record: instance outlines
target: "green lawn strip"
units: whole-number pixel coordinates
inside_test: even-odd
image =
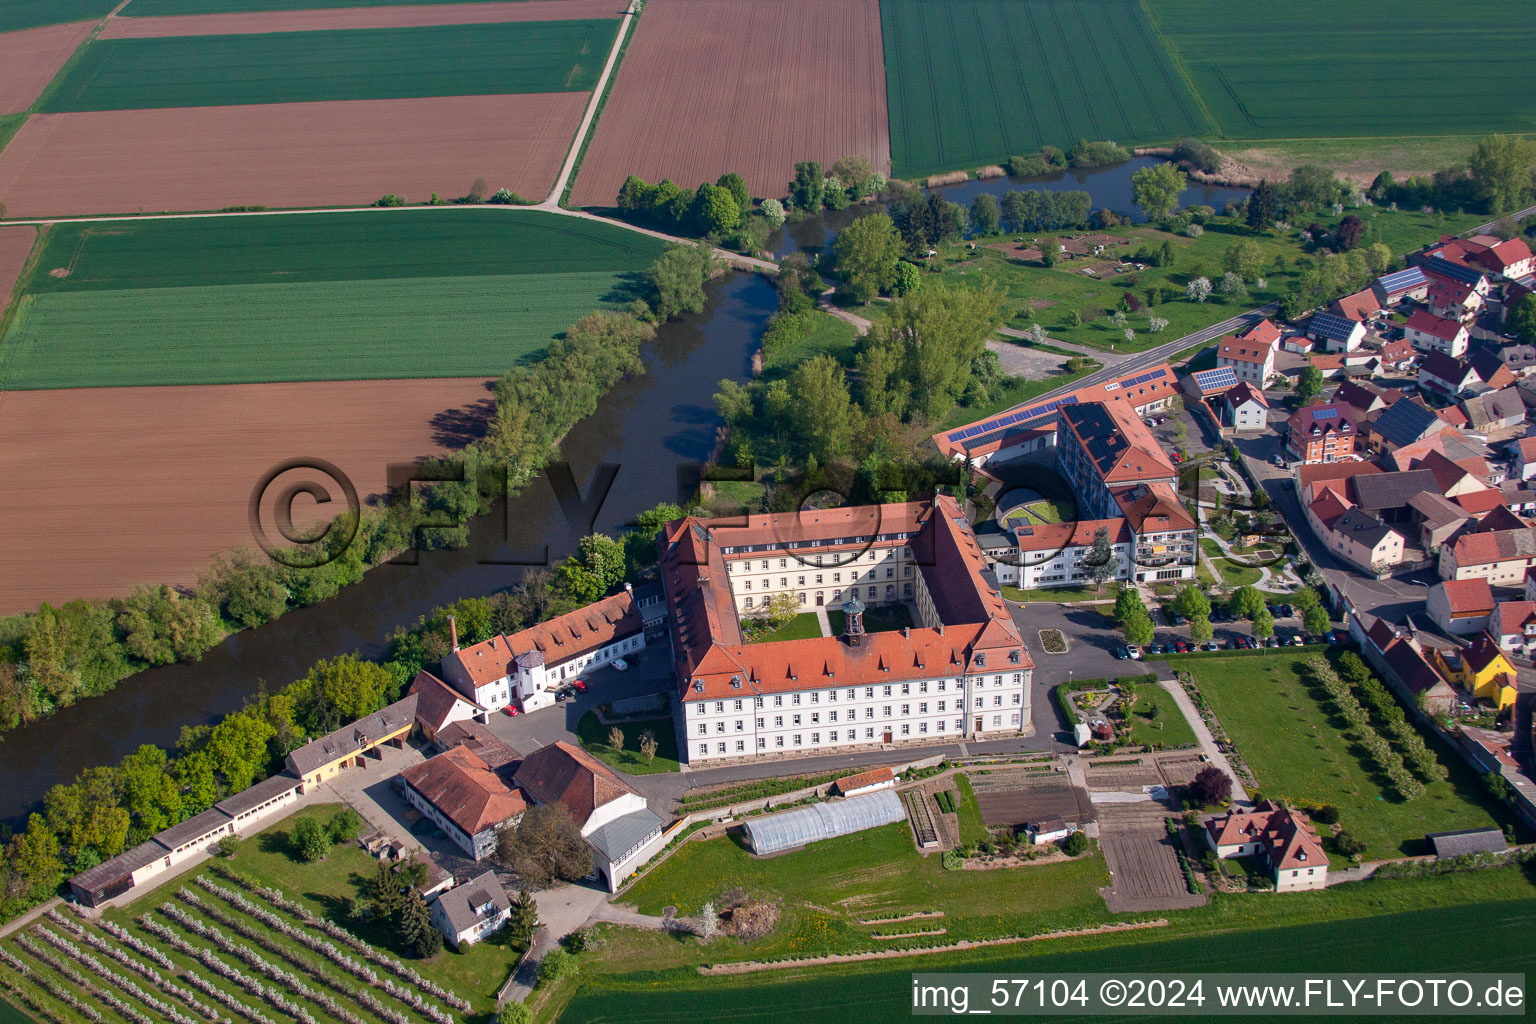
[[[1092,585],[1081,587],[1049,587],[1024,590],[1013,587],[1002,586],[1003,595],[1010,600],[1022,603],[1037,602],[1069,602],[1114,600],[1115,592],[1112,587],[1098,588]]]
[[[762,375],[769,380],[787,376],[800,364],[819,355],[830,355],[845,365],[852,365],[858,338],[857,331],[853,325],[819,309],[812,313],[810,328],[803,337],[791,342],[779,344],[770,352],[765,352]]]
[[[1147,0],[1165,36],[1218,121],[1219,134],[1228,139],[1339,139],[1357,137],[1529,130],[1535,125],[1530,98],[1536,91],[1536,70],[1526,58],[1536,41],[1536,29],[1522,0],[1493,0],[1479,7],[1479,16],[1509,29],[1490,35],[1477,24],[1449,24],[1433,0],[1407,0],[1393,5],[1391,19],[1381,20],[1379,7],[1364,0],[1352,0],[1328,6],[1330,39],[1354,56],[1344,67],[1307,43],[1314,39],[1322,8],[1313,4],[1268,4],[1258,0]],[[1297,58],[1276,69],[1250,43],[1259,37],[1276,52],[1294,53]],[[1474,84],[1455,74],[1470,62],[1485,70]],[[1405,77],[1397,71],[1406,65],[1418,73]]]
[[[905,605],[897,605],[869,605],[863,614],[862,620],[866,633],[892,631],[914,625]],[[833,636],[840,636],[844,631],[846,614],[839,608],[828,610],[827,614]]]
[[[76,222],[52,226],[35,269],[24,285],[28,293],[275,283],[380,280],[589,272],[638,274],[646,269],[665,247],[661,240],[619,227],[536,210],[462,209],[173,219],[100,223]]]
[[[223,286],[203,288],[99,291],[24,297],[18,320],[7,334],[0,366],[7,387],[16,389],[106,386],[219,384],[282,381],[493,376],[542,357],[547,345],[575,320],[622,286],[619,274],[572,274]]]
[[[1135,703],[1128,717],[1131,742],[1153,746],[1160,744],[1166,747],[1195,746],[1197,741],[1192,728],[1179,708],[1172,695],[1156,684],[1138,685],[1135,691]],[[1155,718],[1146,717],[1155,710]]]
[[[497,94],[587,91],[595,84],[619,21],[605,19],[201,36],[93,40],[77,61],[50,85],[36,108],[49,113],[82,111]]]
[[[968,845],[988,839],[990,835],[980,812],[973,786],[964,772],[959,772],[954,775],[959,796],[957,811],[961,843]]]
[[[1082,937],[908,958],[816,966],[813,970],[705,977],[686,967],[658,970],[659,962],[627,958],[627,973],[590,977],[560,1017],[562,1024],[595,1024],[616,1020],[644,1022],[677,1019],[738,1024],[774,1024],[835,1014],[839,1020],[876,1023],[911,1012],[911,972],[956,970],[1049,977],[1075,972],[1102,972],[1107,962],[1126,974],[1166,971],[1170,963],[1192,973],[1379,970],[1387,957],[1394,971],[1480,970],[1492,958],[1508,971],[1536,970],[1536,954],[1523,939],[1534,904],[1529,881],[1516,869],[1481,874],[1367,884],[1284,897],[1214,895],[1209,907],[1165,914],[1174,922],[1168,929]],[[618,967],[609,948],[600,967]]]
[[[28,935],[30,941],[73,968],[81,975],[109,988],[113,988],[107,982],[38,937],[29,935],[28,929],[8,937],[2,947],[27,965],[38,975],[45,976],[57,986],[87,1005],[97,1005],[97,1000],[23,947],[16,940],[19,935]],[[57,1015],[54,1019],[62,1021],[74,1021],[80,1018],[78,1011],[53,995],[36,976],[30,977],[17,973],[4,964],[0,964],[0,972],[24,989],[38,1003],[50,1009]],[[23,1014],[18,1020],[26,1024],[36,1024],[36,1018],[16,1007],[16,1012]],[[135,1006],[136,1001],[123,994],[118,995],[125,1002]],[[110,1017],[103,1013],[108,1020],[116,1020],[115,1015]],[[6,1020],[4,1014],[0,1012],[0,1020]]]
[[[1183,81],[1167,68],[1168,58],[1135,0],[1108,0],[1068,5],[1021,4],[1007,0],[963,0],[939,5],[916,0],[881,0],[881,16],[894,175],[906,177],[1002,162],[1011,154],[1035,152],[1044,143],[1068,147],[1081,138],[1114,139],[1126,144],[1206,132],[1207,124]],[[1013,102],[1020,95],[1032,97],[1028,105]]]
[[[116,7],[119,0],[7,0],[6,4],[0,6],[0,32],[9,32],[29,28],[99,19]]]
[[[1142,245],[1157,249],[1165,240],[1171,242],[1176,253],[1173,264],[1099,278],[1082,274],[1082,269],[1101,260],[1065,259],[1052,268],[1021,261],[988,246],[1018,237],[1035,237],[1035,233],[990,238],[973,251],[965,243],[948,246],[940,253],[946,279],[977,284],[990,279],[1001,285],[1014,312],[1008,323],[1023,330],[1038,322],[1052,337],[1105,350],[1142,351],[1280,298],[1294,287],[1298,276],[1293,260],[1307,254],[1294,236],[1254,232],[1219,215],[1208,220],[1199,239],[1170,234],[1147,225],[1120,227],[1100,232],[1130,239],[1129,245],[1111,250],[1112,255],[1130,258]],[[1419,211],[1370,207],[1347,211],[1365,223],[1366,245],[1381,241],[1400,256],[1445,234],[1466,230],[1487,218],[1472,214],[1429,215]],[[1187,282],[1198,275],[1219,281],[1226,249],[1242,241],[1254,241],[1264,250],[1266,287],[1237,298],[1214,296],[1203,304],[1185,298]],[[1137,335],[1129,344],[1111,316],[1128,291],[1144,304],[1139,312],[1128,314],[1128,325]],[[1177,297],[1150,307],[1145,305],[1147,288],[1169,288]],[[1330,230],[1342,217],[1319,210],[1316,221]],[[1150,330],[1150,317],[1167,319],[1170,325],[1154,335]],[[1068,326],[1067,311],[1076,311],[1084,322],[1079,327]],[[1052,237],[1071,232],[1043,232]]]
[[[1300,654],[1285,658],[1283,650],[1268,658],[1236,658],[1205,654],[1179,665],[1190,672],[1254,774],[1264,795],[1305,804],[1332,803],[1341,809],[1341,825],[1367,844],[1367,860],[1425,853],[1424,835],[1434,832],[1499,825],[1507,818],[1494,804],[1479,780],[1460,757],[1442,746],[1434,745],[1450,779],[1426,784],[1424,795],[1412,801],[1400,802],[1374,771],[1350,737],[1351,727],[1334,712],[1325,694],[1304,679]]]
[[[1053,927],[1095,924],[1110,918],[1095,890],[1108,880],[1103,860],[1097,854],[1071,862],[995,871],[944,871],[938,856],[920,856],[913,845],[910,828],[903,822],[815,843],[807,847],[768,858],[754,858],[731,836],[688,843],[626,893],[625,900],[644,913],[656,914],[671,904],[686,916],[738,885],[752,897],[778,901],[784,916],[777,930],[762,940],[745,944],[730,940],[712,947],[703,959],[719,961],[868,949],[873,945],[859,919],[944,909],[947,941],[1013,932],[1033,932],[1047,919]],[[657,950],[676,942],[658,936]],[[641,948],[652,948],[648,939],[640,938]]]
[[[758,643],[814,638],[822,636],[818,617],[812,611],[798,614],[785,625],[752,641]]]
[[[615,749],[608,744],[610,726],[602,723],[594,712],[588,711],[578,721],[577,732],[583,746],[587,751],[617,770],[632,775],[644,775],[680,771],[674,726],[671,718],[641,719],[616,723],[625,734],[622,749]],[[640,750],[641,737],[647,729],[653,732],[658,745],[654,759],[648,764]]]

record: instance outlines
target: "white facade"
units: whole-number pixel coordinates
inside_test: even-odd
[[[642,632],[618,639],[600,648],[552,665],[547,665],[541,652],[532,649],[516,657],[512,674],[477,685],[452,658],[443,660],[442,671],[446,680],[460,689],[473,688],[475,702],[493,712],[509,706],[515,697],[522,711],[528,712],[555,704],[554,693],[562,684],[572,681],[589,668],[600,667],[643,648],[646,642]]]
[[[1327,888],[1328,862],[1323,861],[1318,865],[1279,870],[1274,872],[1276,892],[1299,891]]]
[[[873,542],[865,549],[817,552],[805,541],[792,555],[787,549],[795,542],[785,541],[785,547],[778,551],[755,553],[748,557],[726,555],[726,563],[732,595],[741,617],[766,611],[771,597],[783,593],[795,594],[798,607],[838,607],[855,597],[867,604],[913,600],[918,573],[905,537],[893,541]]]
[[[685,700],[683,728],[690,765],[751,756],[804,756],[901,743],[933,743],[1018,733],[1030,721],[1029,688],[1031,672],[1011,665],[996,673],[841,687],[821,687],[756,696],[748,691],[740,697],[718,700]]]
[[[1262,362],[1235,358],[1220,354],[1218,348],[1217,368],[1231,367],[1239,379],[1261,385],[1273,374],[1274,364],[1274,347],[1271,346]]]
[[[469,836],[412,787],[408,783],[403,786],[403,792],[407,802],[435,824],[469,857],[477,862],[483,860],[495,852],[499,839],[499,828],[515,826],[522,816],[516,815],[497,825],[482,830],[474,836]]]
[[[1450,338],[1443,338],[1432,332],[1421,330],[1409,324],[1405,329],[1405,336],[1415,348],[1421,351],[1437,351],[1445,353],[1455,358],[1465,355],[1468,349],[1470,335],[1465,327],[1460,325]]]

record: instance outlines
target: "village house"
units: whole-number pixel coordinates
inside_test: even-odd
[[[1526,409],[1518,389],[1514,385],[1497,390],[1491,390],[1462,398],[1458,404],[1467,421],[1467,429],[1482,435],[1503,435],[1523,425],[1526,419]]]
[[[1486,279],[1479,278],[1476,284],[1431,274],[1427,304],[1429,312],[1437,317],[1462,324],[1472,324],[1485,307],[1488,290]]]
[[[527,805],[522,795],[512,788],[469,746],[457,746],[400,772],[405,799],[441,829],[471,860],[480,861],[495,853],[502,827],[516,824]]]
[[[1518,440],[1514,446],[1514,454],[1513,471],[1515,478],[1521,481],[1529,481],[1536,477],[1536,437],[1526,437]]]
[[[1528,657],[1536,646],[1536,602],[1529,600],[1500,602],[1489,629],[1503,651]]]
[[[1369,287],[1355,293],[1331,300],[1328,305],[1329,312],[1345,319],[1358,322],[1364,322],[1370,320],[1382,311],[1382,306],[1373,289]]]
[[[1459,359],[1441,352],[1429,352],[1420,362],[1418,369],[1418,381],[1421,388],[1436,392],[1447,398],[1453,398],[1483,381],[1469,359]]]
[[[1515,667],[1497,641],[1487,632],[1476,634],[1470,646],[1464,649],[1435,649],[1435,656],[1438,668],[1444,676],[1478,698],[1487,701],[1499,711],[1514,703],[1517,688]]]
[[[1386,682],[1408,706],[1421,707],[1429,714],[1448,714],[1458,698],[1456,692],[1410,632],[1400,630],[1382,618],[1377,618],[1363,635],[1362,652]]]
[[[1327,886],[1328,856],[1308,815],[1264,799],[1250,812],[1234,811],[1208,819],[1205,823],[1205,836],[1210,847],[1220,859],[1251,857],[1268,868],[1277,892],[1319,889]]]
[[[1334,555],[1373,575],[1384,572],[1401,563],[1408,545],[1404,534],[1384,522],[1380,517],[1356,507],[1334,490],[1328,489],[1307,506],[1307,518],[1317,536]]]
[[[1443,581],[1430,588],[1426,600],[1426,614],[1444,632],[1456,635],[1471,635],[1485,630],[1490,626],[1496,605],[1491,589],[1485,578]]]
[[[1210,398],[1208,403],[1221,426],[1239,432],[1263,430],[1267,428],[1269,407],[1262,390],[1244,381]]]
[[[439,894],[429,909],[430,920],[451,948],[460,950],[495,933],[510,919],[511,901],[493,871],[486,871],[478,876]]]
[[[1426,352],[1439,352],[1458,358],[1467,353],[1470,337],[1466,325],[1456,320],[1442,318],[1426,310],[1421,309],[1415,311],[1409,318],[1405,327],[1405,337],[1416,349]]]
[[[1286,423],[1286,447],[1292,458],[1304,463],[1333,462],[1355,453],[1358,433],[1349,405],[1335,401],[1307,406],[1294,413]]]
[[[1406,269],[1378,277],[1371,286],[1378,301],[1383,307],[1395,307],[1405,300],[1423,301],[1427,296],[1429,282],[1421,267],[1414,266]]]
[[[1492,235],[1479,234],[1467,239],[1444,235],[1439,242],[1426,250],[1426,266],[1432,269],[1437,260],[1481,274],[1490,274],[1509,281],[1518,281],[1536,272],[1536,262],[1527,243],[1521,238],[1505,240]]]
[[[1217,368],[1230,368],[1240,380],[1248,381],[1261,386],[1273,375],[1277,344],[1264,341],[1256,334],[1250,341],[1233,334],[1218,339],[1216,346]]]
[[[1308,335],[1321,344],[1328,353],[1350,353],[1360,349],[1367,332],[1365,325],[1357,319],[1326,312],[1317,312],[1312,316],[1307,328]]]
[[[1419,354],[1408,339],[1404,337],[1383,341],[1376,347],[1383,369],[1392,372],[1407,372],[1413,369],[1419,358]]]
[[[1378,415],[1371,425],[1368,436],[1372,447],[1387,453],[1416,444],[1453,428],[1418,398],[1408,398],[1396,402]]]
[[[893,788],[898,780],[889,766],[881,766],[877,768],[836,779],[831,787],[838,796],[851,797]]]
[[[1441,547],[1438,565],[1439,576],[1444,580],[1456,580],[1483,577],[1495,586],[1518,586],[1525,580],[1527,569],[1536,564],[1536,529],[1525,527],[1463,534]]]
[[[1469,513],[1459,505],[1437,493],[1422,492],[1411,497],[1408,504],[1413,511],[1415,524],[1419,530],[1419,546],[1428,553],[1435,554],[1442,545],[1459,531],[1469,517]]]

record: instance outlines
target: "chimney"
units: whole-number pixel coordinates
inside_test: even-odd
[[[902,632],[903,638],[910,639],[910,628],[911,627],[907,626],[902,627]]]
[[[938,635],[943,636],[944,634],[944,624],[941,622],[939,622],[936,627]]]
[[[626,581],[623,585],[623,588],[626,594],[633,596],[633,588],[631,583]]]
[[[456,617],[450,614],[448,621],[450,632],[450,638],[451,650],[457,653],[460,649],[457,635],[456,622]]]

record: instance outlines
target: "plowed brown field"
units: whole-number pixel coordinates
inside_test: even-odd
[[[541,200],[551,187],[590,94],[560,93],[88,112],[34,116],[0,154],[0,197],[13,217],[211,210],[237,205],[300,207],[364,205],[389,192],[423,203],[436,190],[446,199],[465,194],[478,176],[492,189],[505,188]]]
[[[0,115],[27,110],[42,91],[95,25],[93,21],[48,26],[0,34]]]
[[[253,541],[247,511],[252,492],[269,469],[290,458],[316,457],[333,463],[349,476],[362,500],[385,489],[387,463],[406,462],[461,445],[480,427],[492,401],[486,379],[451,379],[157,388],[112,388],[2,393],[0,402],[0,538],[0,615],[36,608],[38,602],[124,594],[136,583],[191,583],[216,552]],[[339,497],[336,486],[313,473],[282,476],[281,485],[311,478]],[[316,506],[301,498],[294,506],[294,523],[303,524]]]
[[[20,274],[36,238],[36,229],[29,226],[0,227],[0,315],[4,312]]]
[[[811,159],[827,163],[846,155],[866,155],[883,171],[889,172],[890,148],[879,0],[651,0],[644,9],[571,195],[579,205],[612,205],[623,179],[631,172],[653,182],[667,176],[688,188],[732,170],[741,173],[755,196],[783,196],[797,161]]]
[[[619,18],[625,9],[622,0],[515,0],[501,3],[477,3],[287,11],[151,17],[118,17],[109,22],[99,39],[211,35],[470,24]]]

